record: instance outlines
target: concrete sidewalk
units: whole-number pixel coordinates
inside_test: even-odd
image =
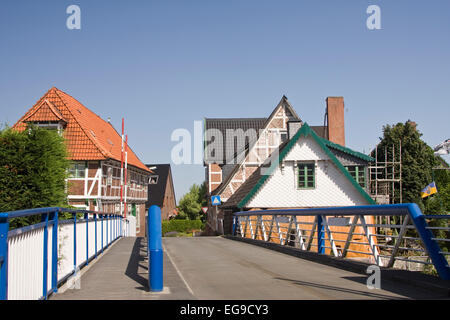
[[[190,293],[165,253],[164,258],[164,286],[168,288],[164,293],[150,293],[148,287],[148,272],[147,245],[144,238],[129,238],[121,238],[116,244],[110,248],[108,252],[92,265],[81,277],[81,288],[77,290],[75,289],[70,289],[62,293],[53,294],[50,298],[52,300],[156,300],[169,299],[173,300],[186,299],[196,299]]]

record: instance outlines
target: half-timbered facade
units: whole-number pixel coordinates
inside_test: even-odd
[[[65,137],[70,160],[72,160],[67,186],[69,204],[74,207],[102,212],[119,214],[124,211],[121,207],[121,164],[122,138],[110,123],[102,119],[71,96],[53,87],[13,126],[17,129],[24,130],[28,124],[33,124],[50,129],[56,129]],[[145,203],[148,197],[148,182],[151,171],[143,164],[132,150],[128,148],[128,158],[126,199],[128,216],[136,225],[136,236],[145,236]]]
[[[331,97],[327,99],[327,112],[328,122],[326,126],[308,126],[296,114],[286,97],[284,96],[273,112],[259,127],[259,134],[238,150],[233,146],[228,145],[223,148],[234,148],[235,155],[241,155],[241,159],[233,163],[219,163],[213,156],[213,149],[217,150],[217,145],[213,130],[223,131],[218,125],[218,119],[205,119],[205,164],[209,195],[219,195],[223,203],[218,206],[210,206],[208,213],[208,227],[214,231],[227,233],[231,232],[232,213],[237,211],[274,208],[303,208],[360,205],[374,203],[366,191],[366,183],[367,167],[372,158],[345,147],[344,106],[342,97]],[[240,119],[233,125],[246,128],[258,126],[253,118],[245,127],[245,119]],[[286,152],[286,148],[290,143],[293,149],[280,164],[281,152]],[[308,133],[296,137],[296,142],[292,140],[297,132]],[[267,172],[273,166],[277,169]],[[231,123],[227,127],[234,127]],[[207,129],[212,129],[211,134]],[[256,193],[255,188],[260,188]]]

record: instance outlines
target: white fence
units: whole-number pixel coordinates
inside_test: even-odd
[[[76,271],[89,264],[91,260],[97,258],[109,245],[120,237],[130,235],[130,222],[117,215],[99,214],[85,211],[83,219],[77,218],[61,221],[57,221],[57,212],[72,212],[74,216],[84,212],[55,208],[56,212],[48,209],[43,213],[37,209],[33,209],[33,214],[42,214],[43,222],[34,225],[8,231],[6,252],[0,252],[1,256],[8,258],[1,264],[0,283],[0,299],[17,300],[27,300],[46,299],[49,294],[57,291],[58,286],[74,275]],[[17,216],[25,216],[24,210]],[[55,236],[55,224],[57,232]]]

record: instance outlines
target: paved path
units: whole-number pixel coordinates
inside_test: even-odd
[[[195,238],[164,238],[165,249],[175,266],[198,299],[280,299],[285,300],[296,299],[403,299],[407,298],[426,299],[449,298],[444,296],[404,284],[381,279],[381,290],[366,288],[367,276],[320,264],[249,244],[217,237],[206,238],[202,237]]]
[[[169,288],[170,294],[154,294],[148,292],[147,257],[145,240],[141,238],[125,238],[120,240],[81,277],[81,290],[68,290],[64,293],[53,295],[51,299],[86,299],[90,300],[109,299],[131,299],[135,300],[148,299],[222,299],[226,300],[245,299],[401,299],[409,298],[424,299],[449,298],[431,292],[407,285],[381,279],[382,290],[368,289],[366,285],[367,276],[301,259],[249,244],[217,237],[198,237],[194,238],[163,238],[164,252],[164,285]]]
[[[165,254],[163,258],[165,263],[164,274],[164,285],[169,287],[169,293],[160,294],[150,293],[148,289],[148,272],[147,247],[145,239],[141,238],[121,238],[108,252],[91,266],[81,277],[81,284],[80,289],[70,289],[62,293],[53,294],[50,299],[55,300],[127,300],[196,299],[190,293],[171,264],[166,262],[169,260]]]

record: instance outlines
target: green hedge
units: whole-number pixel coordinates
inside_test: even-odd
[[[193,230],[197,230],[202,229],[203,225],[202,221],[200,220],[171,220],[167,221],[162,221],[162,233],[163,237],[167,232],[177,231],[178,232],[190,232]]]

